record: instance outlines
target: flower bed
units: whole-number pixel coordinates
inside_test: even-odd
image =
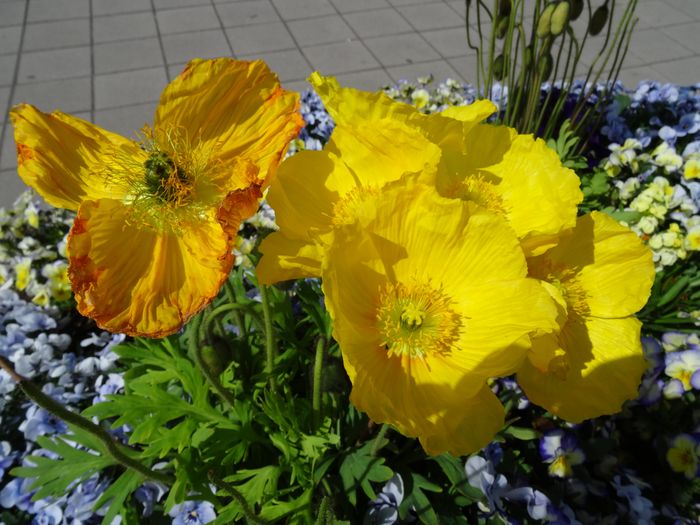
[[[209,408],[208,395],[197,390],[205,379],[190,362],[185,345],[191,333],[172,337],[162,343],[125,341],[124,335],[108,335],[77,314],[70,293],[64,247],[72,214],[46,208],[27,194],[0,217],[0,351],[22,375],[42,384],[44,393],[68,406],[112,423],[114,436],[124,441],[135,432],[148,438],[151,457],[178,456],[178,469],[186,470],[201,461],[219,458],[227,467],[225,483],[234,485],[265,519],[304,523],[330,512],[346,523],[391,523],[418,520],[424,523],[475,523],[477,519],[567,523],[611,523],[692,522],[700,517],[700,404],[700,279],[700,89],[645,83],[630,92],[617,85],[614,103],[604,110],[602,131],[591,138],[585,159],[571,156],[565,137],[549,145],[581,176],[584,201],[579,211],[601,210],[631,228],[651,249],[657,274],[650,301],[639,316],[643,323],[643,345],[649,364],[637,399],[626,403],[620,413],[574,424],[564,422],[529,401],[513,378],[494,379],[489,385],[507,409],[507,425],[490,445],[471,457],[426,456],[415,441],[391,432],[386,437],[348,404],[348,384],[337,347],[331,346],[325,361],[325,403],[335,417],[318,420],[312,407],[300,397],[309,389],[297,372],[314,367],[313,333],[330,333],[319,284],[314,278],[274,290],[271,302],[281,312],[275,322],[286,349],[278,359],[278,379],[287,382],[283,395],[262,394],[265,381],[242,346],[260,347],[262,334],[248,317],[222,324],[213,364],[236,399],[218,442],[208,441],[222,409]],[[7,373],[0,371],[0,422],[4,431],[0,444],[0,500],[6,525],[28,523],[162,522],[164,514],[177,523],[231,522],[248,514],[236,499],[226,504],[206,476],[172,488],[121,473],[113,464],[89,466],[91,442],[44,410],[28,403]],[[275,229],[270,209],[265,207],[242,226],[233,283],[226,291],[255,312],[260,308],[252,270],[258,238]],[[475,102],[474,89],[449,80],[435,87],[425,79],[385,89],[389,97],[415,104],[424,114]],[[321,150],[335,126],[314,92],[302,96],[302,111],[306,124],[291,151]],[[152,414],[159,405],[173,412],[148,429],[137,420]],[[321,477],[332,470],[338,471],[325,499],[314,493]],[[21,464],[20,475],[40,474],[43,486],[31,488],[31,478],[12,477],[8,472]],[[131,418],[119,412],[118,399],[144,409]],[[192,407],[203,411],[194,428],[184,428]],[[75,482],[63,471],[75,465]],[[581,85],[568,96],[579,97]]]

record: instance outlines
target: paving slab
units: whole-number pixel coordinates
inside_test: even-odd
[[[161,10],[156,13],[159,31],[163,34],[176,33],[218,28],[220,27],[220,22],[217,13],[212,5],[198,5],[191,7],[185,7],[174,9]]]
[[[364,42],[368,48],[384,66],[394,66],[434,60],[440,58],[438,52],[418,33],[408,33],[406,34],[392,35],[365,39]]]
[[[382,36],[401,33],[412,32],[413,28],[399,12],[392,8],[385,9],[374,9],[348,13],[343,16],[346,21],[360,38],[364,38]]]
[[[464,22],[460,17],[456,16],[454,11],[446,4],[441,1],[436,2],[430,2],[413,5],[407,5],[396,8],[404,17],[416,30],[421,31],[435,29],[443,29],[453,27],[464,27]]]
[[[23,24],[26,6],[26,1],[20,1],[16,2],[4,2],[0,3],[0,27],[19,25]]]
[[[226,33],[233,49],[233,53],[238,56],[289,49],[297,49],[294,39],[283,22],[274,22],[245,26],[232,27],[226,29]]]
[[[90,111],[92,107],[92,76],[81,77],[23,84],[16,86],[12,99],[12,105],[23,103],[30,103],[45,112],[51,112],[57,110],[67,113]]]
[[[154,37],[158,35],[156,27],[155,17],[153,13],[144,11],[145,12],[130,13],[115,15],[110,15],[95,17],[92,19],[93,29],[93,39],[96,44],[115,41],[128,40],[141,38]]]
[[[361,41],[347,41],[336,43],[302,48],[303,53],[308,59],[313,68],[323,73],[332,75],[365,70],[375,68],[379,68],[380,64],[363,44]]]
[[[12,26],[0,27],[0,55],[11,54],[17,53],[19,50],[22,33],[22,26],[20,25]]]
[[[351,39],[356,36],[353,30],[340,15],[336,14],[317,18],[290,21],[286,24],[300,47],[336,42]]]
[[[269,0],[249,0],[237,2],[216,4],[215,8],[224,26],[225,27],[244,26],[252,24],[256,24],[279,21],[281,20],[275,8]]]
[[[167,83],[167,76],[165,66],[131,71],[98,75],[94,76],[95,104],[95,110],[127,106],[140,103],[153,102],[158,100],[163,89]]]
[[[23,52],[43,50],[51,50],[66,47],[89,46],[91,42],[91,22],[89,18],[78,18],[80,19],[60,20],[29,24],[26,26],[24,35]]]
[[[17,82],[20,83],[84,76],[91,74],[91,46],[86,46],[29,52],[21,53],[18,77]]]
[[[93,45],[94,71],[96,75],[115,72],[146,68],[163,65],[164,61],[159,39],[153,37],[141,39],[126,40]]]
[[[27,19],[28,22],[53,21],[64,19],[79,18],[89,18],[90,14],[90,0],[32,0],[29,4]]]
[[[163,35],[161,39],[167,63],[181,63],[186,62],[195,57],[202,58],[212,58],[231,55],[231,51],[223,29],[217,30],[199,31],[195,32]]]

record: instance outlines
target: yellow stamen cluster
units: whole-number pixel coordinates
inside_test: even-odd
[[[333,211],[333,216],[331,220],[332,224],[337,226],[353,224],[357,219],[362,206],[368,202],[371,198],[380,194],[380,189],[368,185],[363,187],[357,187],[350,191],[334,204]]]
[[[436,289],[429,283],[394,284],[390,283],[385,286],[380,295],[380,302],[377,314],[378,327],[382,337],[382,344],[387,350],[389,355],[403,356],[422,359],[428,355],[449,353],[459,336],[461,325],[460,317],[452,308],[452,299],[440,289]]]
[[[496,184],[492,176],[488,177],[481,173],[476,173],[467,176],[454,187],[450,193],[450,197],[474,202],[483,207],[495,213],[502,215],[506,215],[506,210],[502,197],[496,189]]]

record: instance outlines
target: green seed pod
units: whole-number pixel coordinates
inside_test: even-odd
[[[569,20],[570,6],[569,2],[565,0],[557,5],[552,14],[551,19],[550,31],[553,36],[557,36],[563,32]]]
[[[537,25],[536,32],[537,37],[542,38],[546,38],[550,34],[551,22],[551,18],[557,4],[551,3],[546,6],[541,15]]]
[[[540,82],[543,82],[547,80],[552,72],[553,66],[553,58],[550,52],[548,54],[541,56],[538,65],[540,76]]]
[[[583,10],[584,4],[584,0],[571,0],[570,20],[576,20],[581,14]]]
[[[503,54],[499,54],[494,61],[492,68],[493,74],[496,80],[502,80],[504,74],[505,66],[505,59]]]
[[[590,35],[595,36],[599,34],[603,29],[607,21],[609,15],[609,11],[606,3],[598,8],[593,14],[590,20],[589,24],[588,31]]]
[[[527,46],[524,50],[524,55],[523,59],[524,65],[525,68],[529,68],[531,66],[533,59],[532,47],[531,46]]]
[[[503,39],[507,33],[509,25],[509,21],[508,17],[503,17],[497,24],[496,35],[497,39]]]
[[[225,368],[227,364],[220,352],[212,346],[207,345],[207,346],[202,347],[201,353],[204,363],[214,376],[218,376]]]

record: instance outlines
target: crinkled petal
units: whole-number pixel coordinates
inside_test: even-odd
[[[655,276],[655,272],[651,251],[636,234],[604,213],[594,212],[585,216],[580,217],[571,237],[550,256],[571,266],[581,268],[577,278],[586,293],[586,302],[591,315],[603,317],[623,317],[636,313],[646,304]]]
[[[464,135],[479,122],[490,115],[497,109],[491,101],[478,101],[469,106],[448,109],[441,113],[426,115],[419,112],[414,106],[393,100],[381,92],[367,92],[340,86],[335,78],[322,76],[315,71],[308,79],[321,98],[327,111],[338,125],[357,121],[358,118],[370,122],[387,118],[402,122],[418,129],[432,142],[439,144],[446,140],[452,144],[461,145]]]
[[[259,169],[259,181],[265,186],[269,183],[291,140],[296,137],[303,124],[303,120],[299,113],[299,95],[282,89],[276,76],[261,59],[251,62],[224,58],[210,60],[197,59],[190,61],[183,71],[163,91],[156,111],[154,127],[157,135],[176,129],[185,130],[191,142],[206,144],[223,163],[239,157],[249,158]],[[158,141],[163,142],[165,137],[160,136]]]
[[[80,207],[68,239],[69,273],[79,310],[82,314],[92,318],[104,329],[136,336],[162,337],[178,330],[185,322],[213,299],[230,270],[233,262],[227,234],[213,217],[184,225],[179,233],[157,231],[138,224],[130,214],[130,209],[117,201],[104,199],[97,201],[86,201]]]
[[[147,156],[137,143],[102,129],[86,121],[57,111],[50,114],[43,113],[30,104],[21,104],[11,109],[10,116],[14,126],[14,136],[17,147],[19,175],[25,183],[35,189],[49,204],[58,207],[77,210],[82,201],[106,198],[120,199],[129,188],[129,176],[135,170],[139,171]]]
[[[498,431],[503,427],[505,414],[504,408],[498,399],[488,387],[484,386],[475,397],[464,399],[459,403],[445,411],[443,418],[433,428],[433,432],[426,436],[419,436],[422,445],[428,454],[437,455],[443,452],[448,452],[455,456],[459,456],[471,453],[481,449],[491,442]]]
[[[540,371],[527,361],[517,375],[518,381],[530,400],[562,418],[573,422],[618,412],[625,401],[634,399],[637,395],[642,375],[647,365],[642,350],[640,339],[640,322],[632,317],[620,319],[582,318],[572,314],[560,335],[560,342],[566,353],[565,359],[555,360],[547,372]]]
[[[354,186],[366,186],[380,188],[385,184],[398,179],[406,173],[427,171],[431,176],[434,172],[441,155],[440,148],[428,140],[418,131],[399,121],[387,118],[371,121],[366,121],[358,118],[355,122],[338,123],[327,146],[351,171]]]
[[[556,244],[558,233],[575,225],[578,204],[582,199],[579,179],[573,171],[562,166],[559,157],[540,139],[535,139],[530,135],[519,135],[511,128],[486,124],[481,124],[474,127],[465,139],[466,152],[463,156],[458,151],[443,152],[443,156],[448,160],[438,175],[437,188],[445,196],[472,199],[479,204],[503,215],[514,230],[528,256],[542,253]],[[486,193],[477,187],[464,194],[463,182],[472,188],[476,177],[485,182]]]
[[[262,241],[259,248],[262,256],[256,268],[259,283],[268,285],[287,280],[311,277],[318,277],[321,273],[321,262],[323,258],[323,251],[317,244],[306,242],[302,240],[290,238],[281,232],[273,232]]]

